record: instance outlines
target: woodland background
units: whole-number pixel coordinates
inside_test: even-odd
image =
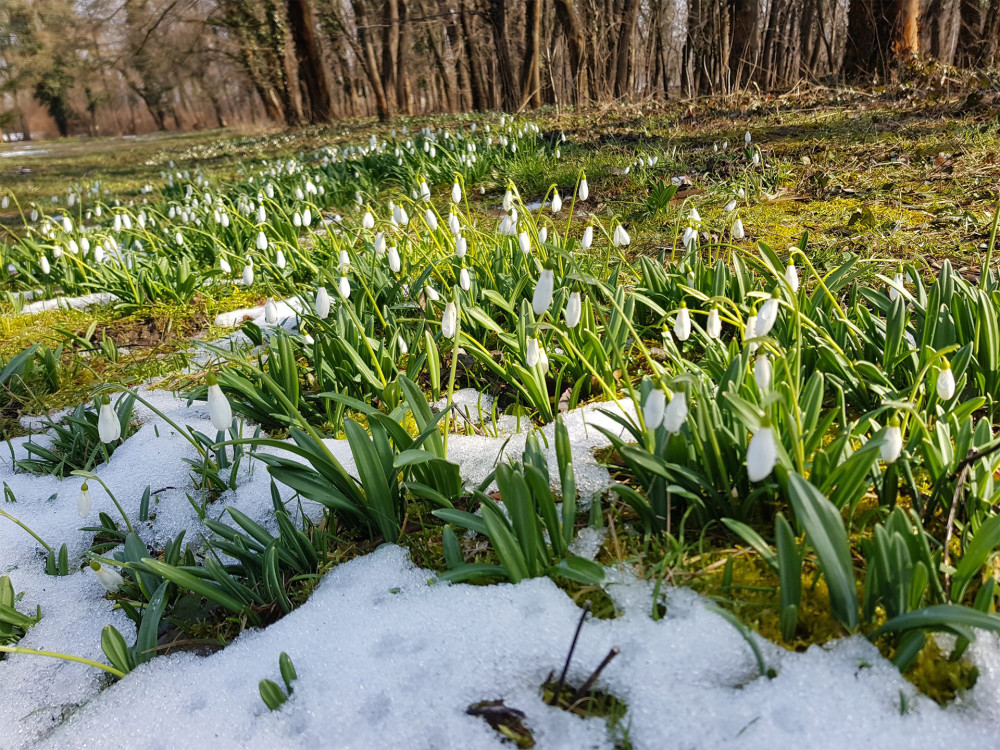
[[[881,84],[915,61],[933,61],[947,77],[949,67],[991,70],[1000,62],[1000,0],[0,0],[0,130],[25,136],[106,135],[266,124],[297,126],[352,117],[502,109],[510,112],[546,105],[582,107],[758,90],[787,90],[802,82]]]

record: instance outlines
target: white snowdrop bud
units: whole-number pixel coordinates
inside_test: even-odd
[[[455,337],[457,328],[457,312],[455,302],[449,301],[446,305],[442,318],[441,328],[442,334],[445,338],[451,339]]]
[[[302,214],[302,220],[303,226],[311,226],[312,214],[310,208],[305,208]]]
[[[526,231],[521,231],[518,236],[518,241],[520,249],[522,253],[527,254],[530,252],[530,243],[528,235]]]
[[[88,254],[91,248],[91,243],[87,237],[82,237],[80,240],[79,246],[84,256]],[[73,242],[71,239],[71,243]]]
[[[262,224],[267,222],[267,216],[266,211],[263,205],[259,205],[257,209],[257,222]]]
[[[562,200],[558,192],[559,191],[554,191],[551,203],[551,209],[553,213],[557,213],[561,210],[562,206]]]
[[[754,378],[759,390],[763,393],[769,390],[772,373],[772,366],[766,353],[757,355],[754,366]]]
[[[589,196],[589,186],[585,175],[580,181],[578,188],[578,199],[581,201],[586,201]]]
[[[296,211],[293,215],[292,223],[296,227],[301,227],[302,223],[302,218],[300,213]]]
[[[321,286],[317,290],[314,307],[317,316],[321,319],[325,319],[329,316],[331,305],[331,301],[328,293],[325,287]]]
[[[132,230],[132,220],[130,214],[123,214],[122,219],[125,230]]]
[[[224,212],[221,215],[221,225],[225,228],[229,226],[230,222],[228,213]]]
[[[73,230],[73,225],[71,219],[67,216],[63,216],[62,221],[62,228],[65,233],[69,233]]]
[[[744,343],[745,345],[752,339],[756,337],[756,331],[758,316],[756,315],[749,316],[745,325],[744,336]],[[755,351],[760,344],[753,342],[748,344],[751,353]]]
[[[116,213],[113,219],[113,232],[118,233],[122,231],[122,219],[121,215]]]
[[[50,263],[48,259],[45,255],[41,255],[39,259],[39,265],[41,270],[44,275],[49,275],[51,271]]]
[[[546,268],[542,270],[539,280],[536,285],[532,301],[532,308],[536,316],[541,316],[547,311],[552,301],[554,289],[554,270]]]
[[[462,192],[461,187],[458,181],[456,180],[453,185],[452,189],[451,194],[452,201],[456,204],[460,203],[462,198]]]
[[[751,143],[752,139],[751,135],[749,131],[746,131],[744,137],[745,142],[748,146]]]
[[[286,258],[282,250],[278,249],[276,252],[276,257],[275,262],[276,266],[279,270],[283,270],[287,264]]]
[[[268,241],[264,231],[259,231],[256,241],[256,248],[260,251],[266,251],[268,245]]]
[[[564,316],[566,324],[569,328],[575,328],[581,319],[582,309],[581,295],[579,291],[572,291],[564,311]]]
[[[742,240],[745,236],[745,232],[742,220],[737,216],[733,223],[731,233],[734,240]]]
[[[110,593],[116,593],[124,584],[124,580],[118,572],[110,568],[101,566],[96,560],[90,563],[91,568],[95,573],[99,581],[106,590]]]
[[[588,249],[592,246],[594,230],[592,226],[587,226],[584,231],[582,239],[581,244],[582,249]]]
[[[344,270],[349,269],[350,265],[350,257],[348,252],[344,249],[342,249],[339,254],[339,262],[340,268]]]
[[[425,212],[425,220],[428,227],[431,232],[437,231],[438,227],[438,223],[436,215],[432,209],[428,208]]]
[[[673,328],[674,336],[680,341],[685,341],[690,337],[691,327],[690,314],[686,306],[683,302],[681,307],[677,314]]]
[[[450,230],[454,236],[458,236],[461,230],[461,227],[459,219],[456,213],[451,212],[449,216],[448,223]]]
[[[366,211],[363,217],[362,224],[365,229],[372,229],[374,226],[374,217],[370,211]]]
[[[275,301],[272,297],[267,297],[264,308],[265,318],[265,322],[269,325],[274,325],[277,320],[277,309]]]
[[[897,420],[893,419],[887,427],[883,439],[880,449],[880,456],[883,462],[890,464],[895,462],[899,457],[901,453],[903,445],[901,430]]]
[[[648,430],[656,430],[663,422],[666,404],[666,395],[662,388],[658,387],[654,387],[647,396],[643,408],[643,418]]]
[[[546,242],[548,234],[548,230],[546,226],[541,226],[538,231],[538,240],[539,244],[543,244]]]
[[[248,287],[253,285],[254,277],[254,273],[252,265],[248,262],[243,268],[242,275],[244,285]]]
[[[422,199],[426,202],[430,202],[431,193],[426,181],[422,181],[420,185],[420,195]]]
[[[88,517],[92,508],[92,501],[90,495],[88,486],[86,482],[84,482],[81,487],[80,493],[78,499],[77,509],[79,517],[84,518]]]
[[[755,151],[753,155],[752,159],[754,166],[758,166],[760,162],[760,153]]]
[[[341,297],[346,300],[350,297],[351,289],[349,281],[346,276],[341,276],[339,283],[338,290]]]
[[[503,211],[510,212],[512,205],[513,200],[513,196],[512,192],[509,188],[505,193],[502,203]]]
[[[390,268],[393,273],[400,273],[401,263],[400,257],[396,247],[393,246],[388,249],[388,260]]]
[[[894,302],[899,298],[904,287],[904,277],[902,273],[896,273],[893,278],[893,280],[889,286],[889,292],[890,300]]]
[[[429,301],[435,302],[439,300],[440,296],[436,290],[429,284],[427,284],[424,289],[425,295]]]
[[[401,335],[397,335],[397,343],[400,353],[400,354],[404,355],[408,353],[408,346],[404,339],[403,339]]]
[[[955,378],[949,362],[943,359],[942,368],[939,372],[936,385],[936,391],[938,398],[942,401],[950,400],[954,396],[956,388]]]
[[[374,242],[374,250],[376,255],[380,256],[384,254],[386,250],[386,244],[384,234],[383,232],[377,232]]]
[[[208,387],[207,400],[211,422],[217,431],[222,432],[230,429],[233,417],[231,407],[227,398],[218,384],[216,377],[213,373],[208,373],[206,380]]]
[[[627,246],[630,242],[630,237],[625,229],[623,225],[619,224],[616,228],[613,237],[613,244],[618,247],[623,246]]]
[[[692,208],[689,214],[689,221],[692,226],[697,226],[701,224],[702,219],[696,207],[692,207]]]
[[[773,431],[768,422],[764,424],[752,437],[749,444],[746,458],[748,477],[751,482],[758,482],[764,479],[772,472],[777,460],[777,447]]]
[[[105,251],[102,246],[98,245],[94,253],[94,261],[99,264],[104,262],[105,257]]]
[[[790,263],[786,266],[785,273],[785,278],[793,293],[797,293],[800,285],[799,277],[796,266],[792,263]]]
[[[726,213],[731,212],[735,210],[737,204],[736,200],[730,200],[723,209]]]
[[[721,334],[721,322],[719,310],[713,306],[709,313],[706,325],[706,332],[709,338],[714,339],[718,339]]]
[[[539,361],[539,344],[536,338],[532,337],[528,337],[526,340],[526,347],[525,360],[528,367],[533,368]]]
[[[668,433],[679,433],[686,420],[688,413],[686,394],[682,391],[675,394],[666,407],[663,416],[662,425]]]
[[[184,241],[183,236],[179,230],[175,234],[175,238],[174,238],[177,245],[182,246]]]
[[[465,237],[461,236],[456,236],[456,255],[459,259],[464,258],[467,252],[467,241]]]
[[[102,403],[99,411],[98,426],[99,438],[104,443],[113,443],[121,438],[121,423],[113,407],[111,406],[109,398],[106,396],[102,398]]]
[[[225,257],[220,256],[219,262],[220,268],[225,275],[231,275],[232,271],[230,264]]]
[[[470,273],[469,275],[468,269],[463,267],[460,272],[459,278],[460,282],[460,286],[463,291],[469,291],[471,284]]]
[[[764,302],[758,313],[755,328],[755,337],[766,336],[772,329],[776,321],[779,310],[779,303],[777,297],[771,297]]]

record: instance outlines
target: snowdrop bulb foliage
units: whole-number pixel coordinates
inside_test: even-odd
[[[643,406],[643,416],[646,426],[649,430],[655,430],[663,423],[666,404],[666,393],[659,387],[655,387],[647,396],[646,400]]]
[[[81,518],[87,518],[91,512],[92,506],[92,501],[89,492],[88,484],[85,481],[81,487],[78,499],[78,504],[77,508],[78,514]]]
[[[267,297],[264,308],[265,318],[265,323],[272,325],[276,323],[277,319],[277,310],[275,300],[271,297]]]
[[[100,440],[104,443],[108,444],[116,442],[121,436],[121,423],[108,398],[104,397],[99,411],[98,428]]]
[[[536,316],[541,316],[547,311],[552,302],[554,287],[554,270],[546,268],[542,270],[539,280],[536,285],[533,296],[532,303],[532,308]]]
[[[425,220],[427,224],[430,231],[433,232],[437,231],[438,227],[438,223],[436,215],[432,209],[428,208],[425,213]]]
[[[593,232],[594,234],[593,226],[587,226],[584,231],[581,243],[582,249],[588,249],[591,247],[593,240]]]
[[[460,235],[456,237],[456,255],[459,259],[464,258],[467,252],[467,239]]]
[[[102,586],[110,593],[116,593],[124,583],[124,580],[118,572],[110,568],[101,566],[97,561],[92,561],[90,565]]]
[[[314,307],[317,317],[321,319],[325,319],[329,316],[331,305],[330,297],[325,287],[321,286],[317,290]]]
[[[455,302],[449,301],[446,305],[442,318],[441,328],[443,337],[451,339],[455,337],[457,329],[457,312]]]
[[[276,253],[276,264],[277,268],[283,270],[287,264],[285,256],[282,250],[278,249]]]
[[[778,298],[772,297],[765,301],[758,312],[755,329],[755,336],[764,336],[768,334],[773,327],[777,318],[779,307]]]
[[[732,235],[733,239],[738,240],[744,239],[745,235],[745,230],[741,219],[738,216],[734,221],[732,227]]]
[[[527,254],[530,252],[530,243],[528,235],[526,231],[521,231],[518,236],[518,241],[520,249],[522,253]]]
[[[880,449],[880,458],[886,463],[894,463],[899,457],[901,453],[903,445],[901,430],[897,420],[893,419],[886,429]]]
[[[207,377],[208,388],[207,399],[211,422],[217,431],[224,432],[230,428],[233,419],[232,410],[227,398],[221,389],[214,374],[209,373]]]
[[[345,300],[349,298],[351,291],[350,283],[346,276],[341,276],[338,289],[341,297]]]
[[[456,180],[453,185],[452,189],[451,194],[452,201],[456,204],[460,203],[462,198],[462,192],[461,187],[458,181]]]
[[[580,181],[578,188],[578,199],[581,201],[586,201],[589,196],[589,188],[587,179],[584,175]]]
[[[553,196],[551,203],[551,209],[553,213],[557,213],[561,210],[562,206],[562,200],[560,196],[557,191],[554,191]]]
[[[470,288],[471,284],[470,273],[469,275],[468,269],[463,267],[460,272],[460,286],[462,290],[468,292]]]
[[[364,213],[362,224],[365,229],[370,229],[374,228],[374,218],[370,211],[366,211],[365,215]]]
[[[772,428],[767,424],[759,429],[752,437],[749,444],[746,458],[748,477],[752,482],[758,482],[764,479],[772,472],[777,460],[777,446]]]
[[[676,317],[673,329],[674,336],[680,341],[685,341],[690,337],[691,327],[690,314],[685,304],[683,303]]]
[[[401,266],[400,256],[396,247],[393,246],[388,249],[388,259],[390,270],[394,273],[399,273]]]
[[[793,294],[798,292],[800,286],[800,282],[796,266],[792,263],[789,263],[786,267],[785,274],[785,278]]]
[[[668,433],[679,433],[686,420],[688,413],[686,394],[682,391],[675,394],[666,407],[662,421],[662,425]]]
[[[262,252],[266,250],[268,246],[268,241],[264,231],[259,231],[256,241],[256,248]]]
[[[625,229],[623,225],[619,224],[616,228],[613,237],[613,243],[616,247],[627,246],[630,242],[630,237]]]
[[[575,328],[580,321],[582,313],[581,293],[578,291],[572,291],[564,311],[564,317],[566,324],[569,328]]]
[[[758,388],[762,393],[769,389],[772,373],[772,367],[768,356],[765,352],[757,356],[754,367],[754,377]]]
[[[526,340],[526,349],[525,360],[528,367],[533,368],[539,361],[539,345],[537,339],[533,337],[528,337]]]
[[[955,395],[956,385],[954,375],[949,362],[945,359],[938,375],[936,386],[936,391],[938,398],[942,401],[950,400]]]
[[[713,307],[709,313],[706,325],[706,332],[710,339],[718,339],[721,334],[721,321],[719,311],[718,309]]]

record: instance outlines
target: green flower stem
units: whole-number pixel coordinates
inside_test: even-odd
[[[99,662],[81,657],[62,653],[20,647],[0,645],[0,652],[27,654],[50,657],[83,664],[100,669],[111,674],[119,679],[124,678],[126,674],[115,668]]]

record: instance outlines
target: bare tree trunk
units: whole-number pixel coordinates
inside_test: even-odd
[[[614,95],[618,98],[624,97],[629,93],[631,86],[632,63],[634,38],[638,18],[639,6],[639,0],[625,0],[617,46],[614,83]]]
[[[588,97],[588,66],[586,60],[586,41],[583,29],[574,0],[555,0],[555,9],[557,18],[562,24],[566,39],[572,80],[574,80],[572,101],[575,106],[579,106],[585,102]]]
[[[494,41],[497,70],[500,85],[501,101],[501,109],[512,113],[518,109],[519,99],[507,42],[506,27],[506,0],[489,0],[489,19]]]
[[[525,49],[520,82],[521,96],[521,107],[529,103],[534,107],[541,107],[540,82],[540,45],[542,0],[526,0],[526,8],[524,17],[525,31],[524,43]]]
[[[489,106],[485,98],[485,85],[483,81],[483,71],[479,55],[479,45],[477,45],[474,37],[475,31],[470,14],[467,11],[466,4],[467,0],[460,0],[460,18],[467,62],[469,70],[470,95],[473,109],[477,111],[484,111]]]
[[[329,121],[332,117],[332,98],[324,67],[311,4],[309,0],[287,0],[287,16],[294,46],[298,72],[298,76],[303,98],[303,108],[307,113],[308,121],[315,123]]]
[[[400,27],[399,7],[398,0],[384,0],[382,54],[381,78],[387,104],[391,99],[393,112],[398,110],[400,103],[397,90],[399,53]]]

